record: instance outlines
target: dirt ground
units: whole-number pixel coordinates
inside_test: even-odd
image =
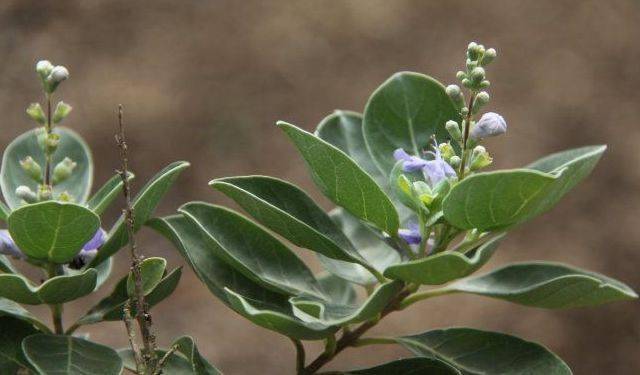
[[[3,147],[30,125],[23,111],[29,102],[38,100],[39,89],[33,68],[37,59],[46,58],[69,67],[72,77],[61,90],[61,97],[75,107],[68,124],[84,135],[96,154],[97,184],[106,180],[118,163],[113,140],[116,104],[124,104],[137,187],[171,160],[185,159],[193,164],[168,196],[158,213],[166,215],[188,200],[230,203],[206,185],[211,178],[231,175],[264,174],[292,180],[330,207],[314,188],[299,156],[273,123],[281,118],[310,130],[333,109],[362,110],[369,94],[394,71],[411,70],[428,73],[445,83],[453,83],[468,41],[475,40],[496,48],[500,55],[489,71],[492,99],[490,110],[502,113],[509,125],[508,135],[488,143],[498,167],[519,167],[549,152],[587,144],[608,143],[609,149],[595,173],[553,211],[514,231],[485,270],[507,261],[541,259],[560,261],[606,273],[640,290],[640,194],[639,109],[640,95],[640,2],[630,0],[538,1],[392,1],[378,0],[346,1],[101,1],[4,1],[0,5],[0,110],[3,115],[0,143]],[[599,308],[561,311],[532,309],[480,297],[454,296],[434,300],[388,318],[376,331],[382,334],[408,334],[445,326],[468,326],[508,332],[545,344],[568,362],[576,374],[640,374],[640,306],[637,302],[613,304]],[[247,322],[215,300],[188,269],[175,295],[155,309],[155,326],[164,345],[175,335],[192,334],[206,357],[228,374],[292,374],[294,359],[292,344],[285,338]],[[388,347],[344,351],[330,368],[349,369],[409,355],[401,348]],[[184,264],[167,242],[147,229],[139,238],[145,254],[167,256],[174,267]],[[86,329],[99,342],[121,347],[126,343],[122,324],[113,322]],[[92,301],[88,299],[68,306],[71,316],[82,313]],[[115,275],[127,272],[127,257],[120,253]],[[315,257],[300,252],[318,270]],[[114,208],[107,217],[113,222],[118,212]]]

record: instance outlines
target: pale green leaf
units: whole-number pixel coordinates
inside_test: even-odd
[[[85,272],[74,275],[67,275],[57,276],[49,279],[42,284],[37,286],[20,274],[0,274],[0,296],[11,300],[20,303],[32,305],[47,304],[55,304],[68,302],[89,294],[94,291],[97,279],[97,270],[88,268]]]
[[[140,270],[143,294],[147,295],[156,288],[163,278],[166,268],[167,262],[164,258],[156,257],[152,257],[146,258],[140,263]],[[129,296],[135,295],[135,280],[132,272],[130,272],[127,281],[127,292]]]

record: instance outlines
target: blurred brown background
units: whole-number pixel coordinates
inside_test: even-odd
[[[30,126],[23,109],[40,95],[33,64],[42,57],[70,67],[71,79],[63,84],[60,96],[75,108],[67,124],[79,130],[93,148],[97,167],[96,184],[106,180],[118,164],[113,139],[116,104],[124,103],[137,186],[172,160],[185,159],[193,164],[173,189],[159,212],[166,215],[189,199],[228,203],[206,186],[212,177],[260,173],[294,180],[326,204],[313,187],[298,154],[273,125],[280,118],[311,129],[335,108],[362,111],[369,94],[392,73],[401,70],[424,71],[446,83],[453,83],[456,70],[462,67],[466,44],[473,39],[497,49],[500,56],[489,69],[491,109],[504,115],[510,125],[508,135],[489,143],[498,167],[520,166],[552,151],[588,144],[607,143],[610,149],[594,174],[554,210],[511,234],[487,269],[510,260],[545,259],[565,262],[609,274],[640,290],[639,166],[640,4],[635,0],[586,1],[202,1],[3,1],[0,7],[0,110],[3,115],[0,142],[3,147]],[[537,310],[479,297],[456,296],[443,298],[391,316],[376,332],[408,334],[453,324],[510,332],[546,345],[565,359],[577,374],[636,374],[640,372],[640,304],[623,302],[598,308],[564,311]],[[174,335],[193,334],[204,355],[228,374],[280,374],[293,372],[294,354],[289,340],[249,323],[218,303],[187,269],[177,293],[154,311],[160,342],[166,345]],[[344,351],[330,368],[347,369],[408,355],[403,349],[388,347]],[[173,266],[184,264],[168,243],[147,229],[140,238],[145,253],[167,256]],[[87,329],[95,340],[115,346],[126,345],[122,324],[112,322]],[[84,300],[68,307],[70,316],[82,313],[92,301]],[[117,277],[127,272],[125,253],[118,255]]]

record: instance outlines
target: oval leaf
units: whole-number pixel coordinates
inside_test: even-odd
[[[392,235],[397,233],[399,223],[398,214],[389,198],[369,175],[365,172],[347,155],[342,151],[314,135],[285,122],[280,121],[277,124],[293,142],[305,160],[312,173],[313,180],[321,191],[337,205],[343,207],[355,216],[374,225],[378,228]]]
[[[429,331],[421,334],[402,337],[395,340],[418,356],[434,357],[442,360],[465,374],[475,374],[532,375],[536,374],[557,375],[571,375],[571,370],[561,359],[544,347],[538,344],[526,341],[516,337],[496,332],[483,331],[469,328],[449,328]]]
[[[38,334],[25,338],[22,347],[27,358],[40,375],[54,375],[58,374],[75,375],[97,374],[104,375],[119,375],[123,369],[122,361],[116,352],[112,348],[75,337]]]
[[[440,285],[456,279],[468,276],[483,266],[491,257],[497,248],[504,235],[500,235],[487,241],[468,255],[453,251],[444,252],[432,255],[424,258],[390,266],[385,271],[384,275],[389,278],[417,284],[428,285]]]
[[[386,268],[401,261],[400,254],[381,239],[381,234],[364,224],[360,221],[341,208],[336,208],[330,214],[331,219],[336,223],[355,246],[363,258],[376,269],[378,273],[383,273]],[[319,258],[324,268],[333,274],[339,277],[352,282],[363,285],[374,285],[377,281],[373,274],[358,264],[333,259],[320,255]]]
[[[589,146],[552,155],[533,163],[529,169],[516,169],[475,174],[463,180],[454,187],[445,199],[443,206],[446,220],[459,228],[468,229],[477,228],[482,231],[504,228],[524,222],[552,208],[563,196],[592,171],[607,146]]]
[[[12,238],[20,249],[31,258],[48,261],[61,264],[70,262],[88,241],[94,236],[100,225],[100,220],[93,212],[79,205],[52,201],[48,201],[24,206],[13,211],[8,220],[8,228]]]
[[[22,199],[15,195],[15,191],[18,186],[23,185],[30,187],[33,191],[37,191],[38,182],[34,181],[25,173],[20,164],[23,159],[30,155],[43,169],[45,164],[44,152],[38,144],[36,130],[31,130],[21,135],[11,142],[4,152],[0,174],[0,185],[5,201],[12,210],[22,206]],[[53,156],[52,166],[56,165],[66,157],[68,157],[78,164],[68,179],[54,186],[53,193],[54,197],[65,191],[72,195],[76,202],[80,204],[85,203],[89,195],[93,180],[93,161],[89,147],[79,135],[70,129],[62,127],[58,127],[53,131],[60,136],[60,143],[57,150]]]
[[[55,304],[68,302],[89,294],[94,291],[97,280],[97,271],[94,269],[88,269],[82,273],[74,275],[69,275],[57,276],[49,279],[39,286],[35,286],[23,276],[18,274],[0,274],[0,297],[4,297],[19,303],[34,305],[43,304]]]
[[[395,149],[401,148],[415,155],[421,155],[422,151],[431,143],[431,137],[435,135],[438,141],[444,141],[449,137],[444,125],[449,120],[460,120],[458,112],[447,95],[444,86],[434,79],[422,74],[410,72],[401,72],[393,75],[374,92],[368,101],[364,113],[364,136],[369,151],[377,165],[387,177],[396,162],[392,155]]]
[[[157,285],[161,282],[165,272],[167,262],[164,258],[156,257],[151,257],[143,260],[140,265],[140,270],[142,283],[142,287],[145,296],[155,289]],[[132,273],[130,271],[127,281],[127,292],[129,296],[135,295],[135,281]]]
[[[487,274],[459,281],[447,287],[450,291],[469,293],[501,299],[524,305],[553,309],[592,306],[620,300],[628,300],[637,298],[637,294],[625,284],[602,275],[557,263],[530,262],[524,263],[511,264]]]
[[[370,368],[349,371],[344,373],[344,375],[387,375],[394,374],[399,375],[408,374],[417,375],[421,374],[428,375],[461,375],[462,373],[441,360],[434,358],[428,358],[420,357],[418,358],[410,358],[397,360]]]
[[[287,247],[270,234],[240,215],[223,207],[200,203],[188,203],[178,210],[209,237],[208,246],[219,257],[249,278],[260,284],[277,292],[293,295],[304,294],[323,296],[322,292],[316,279],[304,263]]]
[[[317,252],[331,258],[351,262],[356,262],[371,268],[327,214],[319,207],[313,201],[307,194],[297,187],[279,179],[263,176],[248,176],[218,179],[211,182],[210,185],[222,192],[240,205],[252,216],[262,224],[297,245]]]
[[[188,162],[180,161],[169,165],[159,172],[141,189],[132,202],[132,208],[134,212],[134,230],[138,231],[151,216],[162,198],[175,181],[181,172],[190,165]],[[110,257],[128,243],[128,236],[124,216],[121,215],[119,219],[110,230],[106,241],[90,265],[93,267]]]

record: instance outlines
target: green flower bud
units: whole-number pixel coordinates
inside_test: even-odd
[[[451,145],[451,144],[447,142],[448,143],[442,143],[438,146],[441,156],[444,160],[448,162],[451,158],[452,156],[456,155],[455,151]]]
[[[450,158],[449,163],[454,169],[456,169],[460,166],[461,162],[461,158],[459,156],[455,155]]]
[[[478,66],[478,62],[474,60],[468,59],[466,61],[466,66],[468,71],[472,71],[474,68]]]
[[[45,91],[49,93],[53,93],[61,82],[69,78],[69,73],[66,67],[62,66],[55,66],[51,71],[49,75],[45,78],[43,82]]]
[[[483,91],[476,95],[473,105],[472,112],[474,114],[478,113],[479,110],[489,102],[490,98],[489,94],[487,92]]]
[[[73,196],[66,191],[63,192],[58,195],[58,196],[57,200],[63,202],[74,202],[75,200]]]
[[[56,184],[64,181],[69,178],[72,174],[74,169],[77,167],[77,163],[73,161],[70,158],[66,157],[54,167],[53,174],[53,183]]]
[[[22,168],[31,178],[37,182],[40,182],[42,178],[42,168],[31,156],[27,156],[27,157],[19,162]]]
[[[417,181],[413,183],[413,188],[420,201],[427,207],[432,203],[435,198],[435,193],[434,195],[431,189],[426,182],[422,181]]]
[[[72,109],[72,107],[66,103],[63,102],[63,101],[59,101],[61,102],[58,102],[54,112],[53,118],[53,122],[57,124],[58,123],[68,116]]]
[[[465,105],[465,101],[463,93],[461,91],[459,86],[455,85],[451,85],[447,86],[445,91],[450,98],[454,104],[458,109],[458,110],[462,109]]]
[[[473,150],[471,159],[470,170],[475,171],[484,168],[488,166],[492,163],[492,158],[483,146],[476,146]]]
[[[471,42],[468,46],[467,51],[467,55],[470,60],[474,61],[478,59],[480,57],[479,52],[479,45],[475,42]]]
[[[411,198],[412,194],[411,187],[411,183],[409,179],[404,175],[400,175],[397,180],[397,185],[400,191],[408,197]]]
[[[463,71],[458,71],[456,74],[456,78],[459,80],[461,80],[465,78],[467,78],[467,74]]]
[[[37,62],[36,67],[36,71],[40,76],[43,80],[44,79],[49,76],[54,67],[49,60],[41,60]]]
[[[461,81],[461,82],[463,86],[467,88],[471,88],[472,84],[472,81],[468,78],[466,78]]]
[[[22,186],[18,186],[15,192],[16,196],[28,203],[34,203],[38,201],[38,198],[36,194],[27,186],[21,185]]]
[[[479,85],[480,88],[484,89],[489,87],[490,85],[490,81],[486,80],[483,80]]]
[[[37,195],[38,201],[44,201],[51,200],[52,198],[52,191],[50,187],[46,185],[39,185],[38,187],[38,191]]]
[[[445,127],[452,139],[458,142],[462,141],[462,136],[461,131],[459,125],[456,121],[450,120],[446,122]]]
[[[485,76],[485,72],[484,68],[480,67],[475,67],[470,73],[470,77],[473,83],[475,84],[479,84],[484,80]]]
[[[497,54],[496,50],[492,48],[488,48],[483,55],[481,62],[481,66],[485,66],[489,64],[496,58]]]
[[[26,108],[26,112],[31,119],[32,119],[43,126],[46,122],[46,117],[44,112],[40,104],[38,103],[31,103],[27,109]]]
[[[59,135],[53,133],[46,135],[46,136],[44,140],[44,148],[45,154],[50,155],[54,154],[57,149],[58,145],[59,145],[60,139]]]

